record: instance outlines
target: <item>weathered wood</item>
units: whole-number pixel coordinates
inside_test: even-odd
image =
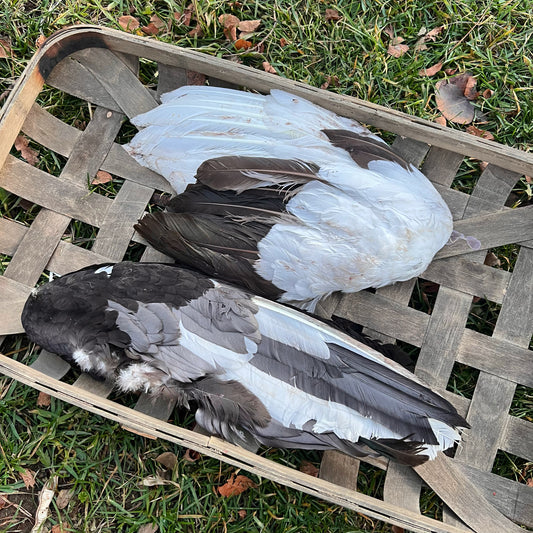
[[[0,276],[0,330],[3,335],[23,333],[23,328],[21,322],[21,314],[25,303],[31,291],[31,287],[10,279],[5,276]]]
[[[326,450],[323,454],[319,471],[319,477],[324,480],[353,491],[357,491],[357,478],[360,462],[359,460],[337,451],[331,450]]]
[[[0,220],[0,254],[12,256],[15,252],[27,231],[29,227],[17,222],[1,217]]]
[[[75,96],[93,104],[103,107],[116,112],[121,112],[121,108],[113,98],[95,77],[90,70],[85,67],[81,61],[80,53],[74,53],[70,57],[56,65],[47,80],[47,84],[60,90]]]
[[[514,209],[504,210],[493,213],[481,215],[457,221],[453,228],[466,236],[473,236],[480,241],[482,250],[518,242],[530,240],[533,233],[533,205]],[[472,250],[464,240],[460,240],[452,245],[446,246],[436,254],[436,258],[441,258],[472,253]]]
[[[124,257],[134,232],[133,226],[143,214],[144,210],[152,195],[153,190],[138,184],[129,181],[124,183],[102,222],[99,232],[92,247],[92,251],[98,254],[106,256],[110,258],[114,261],[120,261]]]
[[[158,74],[157,97],[159,101],[162,94],[169,92],[179,87],[187,84],[187,73],[185,69],[160,63],[158,65]]]
[[[76,144],[71,152],[68,160],[59,177],[64,180],[70,180],[81,186],[87,187],[88,181],[95,176],[112,145],[121,125],[123,117],[122,113],[118,113],[101,107],[97,107],[91,120],[80,136]]]
[[[97,380],[93,378],[87,374],[83,373],[79,377],[74,383],[74,387],[83,391],[89,391],[93,394],[103,397],[107,397],[112,391],[114,387],[113,381],[107,380]]]
[[[9,155],[6,163],[0,171],[0,187],[41,206],[94,226],[99,226],[102,219],[112,202],[109,198],[93,193],[89,194],[86,188],[77,185],[73,183],[66,187],[64,181],[57,177],[53,176],[17,159]],[[42,187],[45,182],[47,187]]]
[[[46,266],[46,269],[61,275],[95,264],[109,262],[111,259],[67,242],[61,241],[55,250],[49,262]]]
[[[419,503],[421,486],[421,481],[420,477],[416,475],[412,468],[395,463],[390,461],[384,486],[384,501],[391,503],[407,509],[413,512],[420,513],[420,507]]]
[[[456,257],[435,260],[429,266],[420,276],[422,278],[473,296],[483,297],[490,301],[501,304],[511,276],[510,272],[470,261],[466,258]]]
[[[422,167],[422,171],[432,182],[437,183],[446,187],[450,187],[464,158],[463,154],[443,149],[436,146],[432,146]]]
[[[438,296],[429,321],[429,325],[423,340],[416,367],[416,373],[430,386],[445,389],[455,361],[455,356],[465,328],[471,305],[472,298],[467,295],[457,295],[456,291],[447,287],[440,287]]]
[[[517,456],[527,458],[533,457],[533,424],[523,419],[515,417],[509,417],[505,432],[502,438],[502,442],[501,449]]]
[[[393,142],[392,147],[396,153],[406,161],[412,163],[415,167],[419,167],[430,148],[430,147],[427,143],[415,140],[411,138],[398,135]]]
[[[52,379],[61,379],[71,368],[69,364],[57,355],[44,350],[42,350],[37,359],[30,365],[29,365],[32,370],[40,372]]]
[[[108,50],[100,48],[93,48],[79,53],[78,57],[82,63],[95,77],[117,103],[121,110],[130,118],[148,111],[157,105],[156,99],[141,83],[138,78],[115,54]],[[117,50],[128,54],[130,50]]]

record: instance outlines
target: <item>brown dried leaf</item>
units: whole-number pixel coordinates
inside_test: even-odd
[[[392,25],[388,24],[383,30],[384,34],[385,32],[392,40],[394,37],[394,31]]]
[[[103,184],[107,183],[111,181],[112,181],[112,175],[105,171],[99,170],[96,175],[91,182],[92,185]]]
[[[237,31],[236,26],[230,26],[232,27],[224,28],[223,32],[226,38],[227,39],[231,41],[236,41],[237,39]]]
[[[277,74],[277,72],[273,66],[267,61],[264,61],[262,64],[264,70],[269,73],[276,74]]]
[[[248,489],[256,487],[256,484],[250,479],[243,475],[239,475],[231,474],[230,478],[225,484],[221,486],[217,489],[219,493],[222,497],[229,497],[241,494]]]
[[[471,125],[466,128],[467,133],[489,140],[494,140],[494,138],[493,134],[485,130],[480,129],[473,125]]]
[[[191,21],[192,15],[193,14],[192,3],[190,6],[185,9],[183,13],[177,12],[173,12],[173,16],[176,21],[177,22],[187,26],[189,26]]]
[[[466,98],[470,100],[474,100],[478,97],[479,93],[476,89],[475,89],[477,81],[475,77],[471,76],[470,76],[466,78],[466,82],[464,90],[464,94]]]
[[[241,39],[236,40],[234,43],[235,48],[239,50],[246,50],[252,47],[253,47],[253,43],[247,40],[245,40],[241,38]]]
[[[203,31],[199,23],[198,23],[195,28],[188,32],[188,35],[192,37],[196,37],[201,38],[203,35]]]
[[[331,85],[338,87],[339,85],[339,80],[338,76],[334,75],[334,76],[327,75],[326,78],[325,82],[319,87],[322,89],[326,89]]]
[[[300,471],[306,474],[310,475],[314,477],[318,477],[319,469],[309,461],[302,461],[300,468]]]
[[[124,15],[118,18],[118,22],[122,29],[129,32],[133,32],[140,27],[140,23],[138,19],[130,15]]]
[[[43,35],[41,33],[37,39],[36,38],[36,43],[35,43],[37,48],[41,48],[44,43],[45,42],[47,38]]]
[[[150,23],[146,26],[142,27],[143,32],[149,35],[154,35],[158,34],[160,30],[165,28],[166,24],[160,18],[160,17],[154,14],[150,19]]]
[[[32,166],[36,166],[39,160],[38,157],[38,152],[37,152],[29,146],[29,139],[22,135],[18,135],[15,141],[14,145],[15,149],[19,151],[24,159]]]
[[[405,533],[405,529],[399,526],[393,525],[391,528],[392,533]]]
[[[72,489],[63,489],[59,491],[59,492],[56,499],[56,504],[57,506],[60,510],[66,508],[70,502],[75,493],[76,492]]]
[[[457,71],[459,69],[455,68],[449,68],[444,70],[444,71],[446,74],[446,75],[450,76],[454,75]]]
[[[158,525],[154,524],[144,524],[139,528],[137,533],[155,533],[159,530]]]
[[[409,49],[409,45],[401,44],[405,40],[401,37],[396,37],[391,40],[387,51],[391,56],[396,57],[400,57],[406,53]]]
[[[229,14],[221,14],[218,19],[221,24],[226,28],[237,27],[240,23],[240,19],[237,17],[233,15]]]
[[[5,506],[9,505],[8,494],[1,494],[0,492],[0,509],[4,508]]]
[[[248,33],[256,31],[259,26],[260,26],[261,22],[261,20],[248,20],[246,21],[240,21],[237,26],[238,29],[242,32]]]
[[[200,453],[196,451],[191,449],[187,449],[183,457],[185,461],[191,462],[195,462],[201,457]]]
[[[0,38],[0,58],[5,58],[12,57],[13,55],[11,44],[9,40]]]
[[[437,36],[443,31],[444,27],[445,26],[440,26],[431,30],[423,36],[425,40],[435,41]]]
[[[35,484],[34,472],[28,469],[26,469],[20,474],[22,481],[23,481],[26,488],[30,488],[36,485]]]
[[[490,89],[486,89],[482,94],[483,98],[487,99],[493,96],[494,92],[494,91]]]
[[[533,487],[533,478],[528,478],[526,482],[526,485],[530,487]]]
[[[479,163],[479,167],[482,173],[488,166],[488,162],[484,161],[482,161]]]
[[[40,391],[36,402],[38,407],[46,407],[50,406],[51,402],[51,396],[47,393]]]
[[[464,93],[468,83],[471,84],[468,80],[473,76],[468,72],[457,76],[437,82],[435,91],[437,107],[446,118],[453,122],[461,124],[469,124],[474,119],[475,109],[466,97]]]
[[[324,17],[326,21],[337,21],[342,19],[342,17],[337,10],[328,8],[325,11]]]
[[[487,252],[487,254],[484,261],[484,265],[491,267],[499,267],[501,266],[501,262],[497,255],[492,252]]]
[[[241,519],[244,519],[247,515],[247,511],[243,509],[242,509],[238,511],[238,514]]]
[[[177,457],[173,452],[163,452],[163,453],[158,456],[157,456],[155,460],[166,468],[170,470],[174,469],[177,463],[178,462]]]
[[[280,38],[279,42],[281,47],[284,47],[290,43],[286,40],[286,39],[282,37],[283,38]]]
[[[446,126],[446,119],[444,116],[440,115],[433,120],[438,124],[439,124],[443,126]]]
[[[434,75],[442,69],[442,62],[439,62],[434,65],[430,67],[423,69],[420,70],[419,73],[420,76],[425,76],[429,77]]]
[[[423,37],[416,42],[414,47],[414,51],[417,52],[423,51],[428,49],[427,44],[426,46],[425,41]]]
[[[198,72],[192,71],[187,71],[187,84],[190,85],[205,85],[206,77],[204,74]]]

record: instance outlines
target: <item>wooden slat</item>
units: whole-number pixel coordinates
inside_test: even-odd
[[[77,219],[94,226],[99,226],[103,217],[113,200],[95,193],[88,194],[87,189],[73,184],[66,187],[64,181],[59,178],[46,173],[9,155],[7,162],[0,171],[0,186],[13,193],[32,202],[70,217]]]
[[[61,241],[55,250],[46,267],[47,270],[62,275],[69,273],[94,264],[98,264],[111,261],[111,259],[67,242]]]
[[[187,84],[187,73],[185,69],[179,67],[171,66],[159,63],[158,66],[157,100],[160,100],[161,95],[171,91],[179,87]]]
[[[94,177],[108,153],[121,126],[123,118],[122,113],[118,113],[98,106],[95,111],[91,120],[82,134],[71,152],[68,160],[60,175],[60,179],[71,181],[81,186],[87,187],[88,180]]]
[[[347,295],[342,298],[336,311],[339,316],[345,317],[356,323],[384,333],[389,336],[419,347],[429,321],[429,316],[424,313],[415,310],[387,299],[379,295],[363,291],[358,293]]]
[[[419,167],[430,148],[427,143],[415,140],[411,138],[398,135],[393,142],[392,146],[395,152],[406,161],[412,163],[415,167]]]
[[[389,462],[386,479],[384,486],[384,500],[407,509],[413,512],[420,513],[420,507],[419,502],[421,487],[421,480],[411,468],[397,463]]]
[[[5,218],[0,218],[0,254],[11,256],[13,255],[28,230],[28,226],[22,224]]]
[[[489,337],[481,333],[466,328],[462,338],[457,355],[457,361],[481,370],[495,376],[501,376],[509,380],[526,386],[533,387],[533,352],[525,347],[521,347],[511,342],[495,337]]]
[[[5,276],[0,276],[0,335],[17,334],[23,332],[23,328],[21,322],[21,314],[25,303],[31,291],[31,287],[10,279]]]
[[[453,228],[466,236],[473,236],[481,242],[481,251],[507,244],[530,240],[533,233],[533,206],[526,206],[521,208],[505,210],[473,217],[457,221]],[[471,249],[463,239],[450,246],[446,246],[436,254],[436,258],[441,258],[464,254],[472,253]]]
[[[40,372],[53,379],[61,379],[71,368],[69,364],[57,355],[44,350],[42,350],[38,357],[30,366],[34,371]]]
[[[466,258],[457,257],[435,260],[429,266],[420,276],[422,278],[470,295],[486,298],[490,301],[501,304],[511,276],[510,272],[487,266],[483,264],[470,261]]]
[[[416,372],[430,387],[446,388],[455,360],[456,353],[465,328],[471,304],[471,297],[458,297],[456,291],[447,287],[440,287],[438,296],[429,321],[429,326],[422,344],[416,367]]]
[[[114,54],[109,50],[101,48],[94,48],[80,51],[77,56],[80,61],[95,77],[115,101],[123,112],[130,118],[148,111],[156,106],[157,102],[153,95],[143,86],[136,75]],[[129,55],[129,50],[118,50]]]
[[[360,461],[343,453],[333,450],[326,450],[323,454],[320,466],[319,477],[324,480],[353,491],[357,491],[357,477],[359,469]]]
[[[75,96],[93,104],[107,108],[116,112],[121,112],[121,108],[113,98],[95,77],[90,70],[85,67],[81,61],[83,55],[78,52],[76,52],[67,59],[56,65],[47,80],[47,84],[60,90]]]
[[[98,234],[92,247],[92,251],[96,253],[110,258],[114,261],[121,261],[126,253],[129,244],[134,232],[133,226],[143,214],[145,208],[153,193],[153,189],[128,181],[124,183],[103,220]]]
[[[432,146],[422,167],[422,171],[432,182],[437,183],[446,187],[450,187],[464,158],[462,154],[440,148],[436,146]]]
[[[510,417],[504,434],[502,437],[502,449],[514,455],[528,459],[529,461],[533,461],[533,422],[515,417]]]
[[[70,222],[71,218],[43,208],[38,214],[30,227],[26,232],[22,240],[5,271],[4,276],[16,280],[29,286],[34,286],[37,282]]]
[[[79,377],[74,383],[74,387],[80,390],[89,391],[93,394],[103,397],[107,397],[112,391],[114,387],[114,383],[109,380],[97,380],[87,374],[83,373]]]

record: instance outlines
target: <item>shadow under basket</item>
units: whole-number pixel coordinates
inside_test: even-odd
[[[362,325],[369,335],[392,342],[399,341],[419,350],[415,373],[451,401],[471,425],[453,459],[443,455],[414,469],[380,460],[370,461],[374,467],[387,470],[382,499],[356,491],[359,462],[336,452],[325,452],[318,479],[212,437],[166,423],[173,405],[154,403],[141,396],[134,409],[107,398],[112,388],[83,374],[72,384],[62,381],[70,367],[54,355],[43,352],[29,367],[5,355],[0,355],[0,372],[28,385],[122,424],[126,428],[153,438],[163,438],[283,484],[412,531],[456,532],[473,530],[485,533],[523,531],[516,523],[533,527],[533,486],[492,473],[495,457],[504,453],[533,462],[533,414],[516,416],[511,406],[517,389],[533,387],[533,354],[530,348],[533,322],[533,206],[507,208],[506,201],[522,175],[533,175],[533,155],[352,98],[334,94],[227,61],[154,41],[99,27],[76,26],[54,34],[38,51],[12,91],[0,115],[0,187],[31,207],[36,216],[28,227],[10,218],[0,218],[0,251],[7,266],[0,280],[0,340],[23,332],[19,317],[28,294],[46,272],[62,274],[96,263],[121,260],[126,257],[165,261],[165,257],[151,249],[133,230],[133,224],[150,208],[154,193],[172,193],[169,184],[158,175],[139,166],[120,146],[135,131],[126,120],[157,105],[160,94],[184,84],[199,72],[209,84],[267,93],[272,88],[284,89],[342,115],[397,135],[392,147],[402,156],[422,170],[443,196],[454,216],[456,231],[479,239],[482,249],[474,252],[463,240],[442,249],[422,277],[382,289],[345,296],[335,295],[324,301],[320,309],[322,316],[335,316]],[[487,161],[469,195],[451,186],[461,167],[472,160]],[[471,326],[473,304],[483,299],[499,310],[489,334]],[[445,502],[442,521],[420,514],[420,495],[428,486]],[[40,169],[18,158],[12,145],[22,131],[41,156]],[[511,245],[514,263],[509,271],[484,264],[487,250]],[[477,377],[474,389],[465,398],[450,377],[457,365],[468,367]],[[46,109],[46,95],[62,93],[56,101],[79,108],[79,120],[71,125],[62,121],[61,103]],[[431,286],[430,313],[411,304],[414,291]],[[113,187],[89,185],[99,170],[113,176]]]

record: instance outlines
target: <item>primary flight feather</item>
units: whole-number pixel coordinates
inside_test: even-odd
[[[22,315],[22,323],[30,338],[44,348],[80,366],[82,370],[112,379],[122,391],[144,391],[175,396],[186,408],[192,400],[198,405],[196,420],[205,429],[241,446],[252,447],[258,443],[278,447],[318,449],[338,449],[354,456],[381,454],[415,466],[460,441],[460,429],[469,426],[448,401],[427,388],[412,374],[371,348],[304,314],[189,270],[168,265],[125,262],[88,268],[63,276],[34,290],[28,299]]]
[[[284,91],[272,90],[268,96],[206,86],[185,86],[163,96],[161,105],[131,121],[141,130],[125,148],[141,164],[161,174],[171,183],[177,194],[168,207],[168,212],[146,215],[135,227],[152,245],[183,263],[271,298],[313,311],[319,299],[336,291],[353,292],[370,287],[376,288],[415,277],[425,270],[435,254],[447,241],[452,231],[452,218],[446,204],[425,176],[416,168],[403,160],[382,140],[354,121],[344,118]]]

